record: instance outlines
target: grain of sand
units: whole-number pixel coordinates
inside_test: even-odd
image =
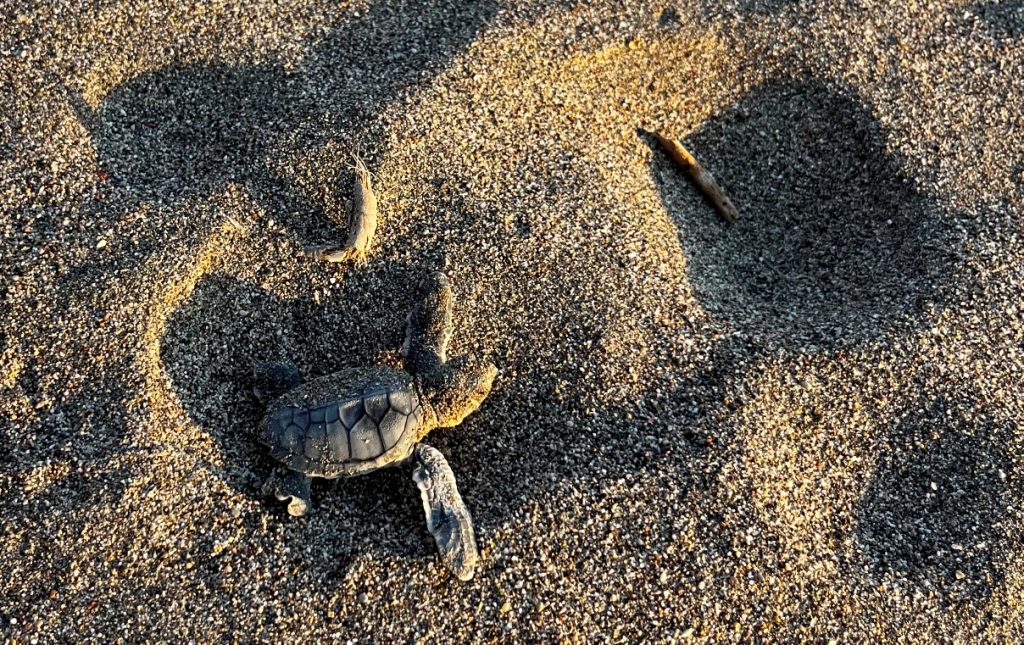
[[[15,642],[556,642],[1009,642],[1024,634],[1022,528],[1024,285],[1024,8],[1012,0],[812,3],[775,0],[509,3],[437,1],[113,2],[0,4],[0,425],[0,631]],[[449,458],[476,523],[483,561],[473,582],[461,585],[439,567],[408,472],[400,469],[314,487],[315,514],[296,521],[259,491],[273,464],[255,443],[250,373],[260,360],[288,359],[309,376],[376,362],[394,364],[421,275],[446,269],[458,294],[453,352],[488,355],[500,368],[496,389],[477,414],[431,439]],[[381,226],[365,265],[338,267],[298,258],[302,246],[342,238],[352,152],[364,156],[380,187]],[[645,132],[658,129],[677,135],[715,174],[743,216],[733,227],[722,224]]]

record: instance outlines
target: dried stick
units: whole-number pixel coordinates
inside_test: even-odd
[[[699,162],[676,140],[654,133],[654,136],[660,144],[683,170],[724,220],[729,223],[733,223],[738,219],[739,215],[736,209],[709,171]]]
[[[340,248],[335,245],[308,246],[303,250],[306,256],[331,262],[341,262],[363,258],[368,250],[377,226],[377,201],[371,186],[370,174],[363,161],[357,156],[355,160],[355,184],[349,236],[344,246]]]

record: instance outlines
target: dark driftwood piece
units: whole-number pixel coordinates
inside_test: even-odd
[[[709,171],[699,162],[676,140],[654,133],[654,137],[684,171],[724,220],[729,223],[733,223],[738,219],[739,215],[736,209]]]
[[[356,156],[354,197],[349,236],[344,246],[340,248],[336,245],[307,246],[304,251],[307,256],[332,262],[343,262],[351,259],[355,260],[364,257],[370,245],[377,226],[377,201],[371,186],[369,172],[362,160]]]

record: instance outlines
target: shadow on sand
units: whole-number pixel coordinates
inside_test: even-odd
[[[426,0],[415,2],[382,0],[316,44],[294,70],[279,62],[232,65],[214,62],[173,64],[143,73],[113,90],[95,110],[82,100],[70,97],[81,122],[87,128],[103,169],[130,203],[176,204],[191,196],[205,196],[233,182],[243,186],[270,215],[309,243],[338,237],[337,226],[345,221],[343,200],[337,196],[338,185],[350,185],[350,172],[340,163],[334,175],[312,178],[308,191],[301,188],[279,168],[287,158],[331,143],[339,147],[345,160],[358,151],[374,164],[390,132],[386,126],[374,125],[386,104],[409,95],[415,88],[430,81],[497,13],[497,5],[489,0],[467,3]]]
[[[740,329],[778,345],[825,349],[852,345],[882,337],[898,319],[917,318],[922,309],[941,300],[941,288],[952,267],[947,232],[930,197],[918,192],[901,172],[899,162],[886,152],[882,131],[867,110],[847,95],[837,93],[813,81],[769,83],[756,89],[703,125],[683,143],[711,169],[742,215],[731,227],[720,223],[665,155],[656,155],[652,172],[688,257],[688,275],[700,300],[709,311]]]
[[[663,153],[655,155],[652,172],[688,257],[688,275],[703,306],[763,347],[784,347],[799,353],[841,354],[844,348],[864,348],[890,334],[911,334],[930,324],[957,267],[957,245],[945,213],[903,174],[901,162],[886,150],[882,128],[851,93],[836,92],[811,79],[762,85],[704,124],[683,143],[710,168],[739,209],[742,218],[734,225],[723,225]],[[876,581],[894,576],[951,601],[983,601],[1000,582],[1000,522],[1005,514],[1010,492],[1006,477],[1012,467],[1004,449],[1012,430],[978,414],[984,403],[961,394],[924,397],[908,407],[885,436],[886,446],[856,508],[857,541],[866,558],[870,577]]]
[[[984,401],[955,391],[952,395],[938,395],[908,411],[905,417],[892,427],[887,438],[888,450],[881,455],[873,481],[869,484],[860,501],[857,539],[871,571],[878,580],[894,576],[909,581],[926,593],[936,593],[945,601],[984,601],[1001,585],[1006,567],[1002,564],[1005,529],[1000,526],[1020,493],[1012,475],[1013,462],[1006,449],[1015,429],[987,414]]]
[[[1013,40],[1024,37],[1024,3],[1011,0],[989,0],[974,4],[972,10],[986,26],[991,34],[1000,38]]]

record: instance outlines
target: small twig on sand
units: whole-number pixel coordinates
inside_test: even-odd
[[[377,200],[371,186],[370,173],[358,155],[355,159],[355,183],[352,214],[348,239],[343,247],[339,248],[335,245],[307,246],[304,250],[305,256],[332,262],[341,262],[363,258],[368,250],[377,226]]]
[[[699,162],[676,140],[654,133],[654,136],[660,144],[683,170],[724,220],[729,223],[733,223],[738,219],[739,215],[736,209],[709,171]]]

